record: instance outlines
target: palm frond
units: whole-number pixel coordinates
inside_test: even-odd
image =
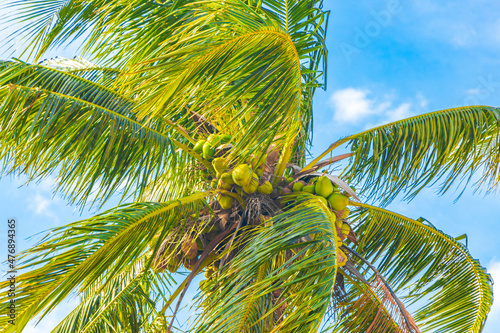
[[[360,259],[363,264],[367,266],[368,270],[365,270],[365,276],[373,282],[368,283],[365,278],[361,280],[347,273],[346,269],[341,271],[344,277],[349,283],[344,285],[347,290],[343,294],[340,300],[332,304],[334,308],[334,316],[333,324],[323,332],[331,330],[334,332],[350,332],[348,333],[378,331],[383,332],[420,333],[420,331],[413,319],[386,280],[374,266],[360,255],[348,247],[342,245],[342,249],[357,259]]]
[[[234,135],[236,144],[231,151],[231,158],[237,158],[252,147],[251,153],[265,151],[278,133],[301,132],[310,121],[310,111],[302,108],[302,86],[300,59],[292,40],[269,18],[236,1],[227,3],[215,3],[199,8],[192,4],[193,14],[183,26],[183,30],[176,33],[176,40],[160,46],[146,61],[130,69],[138,73],[132,81],[135,87],[125,89],[138,91],[141,98],[138,107],[140,116],[166,118],[181,115],[177,123],[189,130],[196,130],[187,109],[195,111],[205,118],[217,120],[220,133]],[[279,139],[276,144],[283,146],[285,140]],[[296,119],[303,119],[304,127],[298,123]],[[244,19],[245,25],[237,24]],[[305,136],[297,140],[304,142]],[[214,35],[213,30],[221,31]]]
[[[500,182],[500,142],[499,138],[500,128],[500,109],[484,106],[456,108],[425,114],[398,121],[353,135],[344,138],[331,145],[329,149],[306,167],[311,167],[324,156],[340,145],[347,143],[353,155],[343,174],[350,183],[361,183],[363,193],[368,198],[383,204],[389,203],[398,195],[404,193],[404,199],[411,199],[425,187],[443,181],[439,185],[439,193],[444,193],[458,182],[467,184],[477,172],[482,176],[476,185],[477,189],[486,185],[488,191],[496,191]]]
[[[196,332],[239,332],[243,329],[247,332],[261,332],[262,330],[272,332],[309,332],[317,329],[328,306],[336,275],[336,230],[332,222],[331,212],[315,197],[303,195],[293,209],[273,217],[257,228],[247,232],[251,237],[242,237],[243,242],[236,242],[233,248],[243,247],[216,279],[207,280],[206,288],[211,291],[201,304],[203,310],[196,324]]]
[[[102,59],[118,50],[120,55],[130,59],[133,41],[128,42],[129,47],[111,48],[126,39],[119,36],[124,35],[129,38],[132,33],[137,31],[144,27],[159,27],[168,21],[155,19],[160,15],[167,19],[167,14],[176,8],[176,4],[181,1],[176,1],[168,8],[155,5],[153,1],[147,1],[135,0],[125,3],[119,0],[101,0],[97,1],[87,0],[77,2],[64,0],[45,1],[41,0],[30,0],[24,1],[8,0],[4,7],[9,8],[9,14],[2,18],[0,23],[6,25],[12,22],[24,22],[23,28],[13,33],[6,42],[11,42],[19,37],[28,43],[25,53],[36,61],[50,48],[70,43],[80,38],[84,39],[84,50]],[[135,42],[139,39],[136,33]],[[169,18],[174,19],[173,14]],[[122,24],[127,21],[127,25]]]
[[[359,242],[356,246],[358,252],[365,258],[376,265],[396,292],[404,293],[406,303],[415,307],[414,317],[419,327],[424,331],[447,332],[480,332],[483,326],[492,304],[492,283],[491,279],[479,262],[471,257],[466,247],[453,238],[430,226],[389,211],[365,204],[351,203],[358,208],[353,214],[353,222]]]
[[[208,192],[165,203],[136,203],[116,208],[92,218],[55,229],[38,245],[20,254],[20,270],[31,268],[29,272],[23,273],[17,277],[17,287],[16,294],[19,304],[17,309],[16,326],[6,325],[7,317],[0,318],[0,326],[7,328],[5,332],[22,329],[30,319],[41,313],[41,318],[74,291],[82,292],[95,286],[97,280],[103,289],[107,288],[116,276],[128,270],[143,258],[144,253],[149,251],[148,243],[157,233],[165,235],[171,230],[182,225],[190,215],[200,210],[205,204],[204,199],[213,194]],[[0,309],[8,309],[7,283],[0,283],[1,296]],[[149,259],[145,269],[149,268],[152,259]]]
[[[105,278],[99,279],[82,293],[81,302],[67,317],[62,320],[52,332],[56,333],[71,332],[105,332],[130,331],[148,327],[154,325],[152,321],[152,314],[157,313],[156,306],[164,302],[165,292],[174,283],[168,274],[157,274],[152,269],[146,270],[148,255],[146,254],[135,264],[129,266],[130,268],[112,278],[107,283]]]
[[[322,333],[330,332],[347,333],[363,332],[407,333],[420,332],[409,313],[399,307],[394,297],[380,277],[376,276],[371,284],[366,284],[360,283],[348,275],[344,275],[348,283],[346,294],[342,302],[333,305],[335,308],[335,315],[329,318],[329,322],[334,322],[327,327],[321,330]]]
[[[167,2],[163,5],[135,0],[125,4],[121,1],[82,1],[77,4],[62,2],[47,3],[44,11],[29,12],[40,0],[31,0],[16,3],[21,8],[19,17],[46,23],[34,24],[29,27],[40,37],[41,52],[51,46],[68,41],[74,36],[87,35],[86,49],[99,59],[124,69],[125,74],[121,87],[129,92],[139,89],[136,94],[140,101],[139,111],[142,116],[160,114],[169,120],[173,114],[179,123],[191,132],[194,126],[185,107],[214,119],[223,112],[230,115],[220,120],[229,134],[246,133],[233,151],[233,159],[249,147],[258,152],[264,151],[276,135],[287,133],[292,140],[278,140],[277,144],[290,151],[281,163],[285,165],[290,158],[298,159],[295,163],[302,163],[311,131],[312,111],[312,96],[316,88],[324,85],[319,81],[324,75],[326,60],[325,36],[328,13],[322,10],[322,1],[304,2],[249,3],[233,0],[222,3],[201,1],[194,2],[184,1]],[[136,64],[147,64],[152,61],[154,65],[138,68]],[[282,7],[286,8],[286,18],[281,15]],[[271,135],[263,136],[263,131],[270,131]],[[138,85],[131,87],[130,80]],[[243,124],[243,131],[237,124]],[[125,19],[128,25],[121,24]]]
[[[189,143],[183,132],[163,121],[141,123],[131,111],[132,101],[116,92],[112,87],[93,82],[91,78],[107,81],[101,74],[80,78],[81,70],[75,75],[72,60],[67,70],[60,70],[64,63],[59,60],[57,69],[40,65],[32,65],[16,62],[0,62],[0,127],[2,134],[0,141],[0,157],[4,159],[3,172],[27,173],[31,178],[43,177],[56,172],[59,176],[57,187],[73,201],[84,204],[93,197],[100,203],[104,203],[110,196],[120,190],[124,196],[136,191],[135,197],[140,196],[149,182],[162,175],[165,169],[174,169],[193,164],[194,160],[191,156],[202,158],[185,146]],[[197,186],[197,182],[187,181],[170,188],[170,194],[184,194]],[[195,168],[185,168],[184,174],[196,174]],[[175,151],[180,145],[185,148],[181,153]],[[208,169],[213,168],[208,162],[202,161]],[[90,65],[86,75],[94,70]]]

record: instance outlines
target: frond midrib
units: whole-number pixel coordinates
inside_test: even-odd
[[[469,254],[462,248],[446,237],[443,237],[441,233],[434,229],[420,222],[409,218],[400,214],[384,209],[366,204],[355,202],[350,201],[349,205],[375,210],[384,213],[389,213],[395,216],[410,222],[430,232],[444,240],[459,251],[466,260],[471,267],[473,271],[476,278],[476,289],[478,289],[480,294],[480,306],[476,309],[475,313],[478,314],[480,310],[485,306],[484,303],[485,297],[482,289],[481,280],[482,280],[476,267],[474,263]],[[470,327],[476,327],[480,316],[475,315],[475,319],[473,325]]]

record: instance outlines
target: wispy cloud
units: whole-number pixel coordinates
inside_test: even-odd
[[[415,114],[415,109],[419,109],[426,108],[428,103],[424,96],[420,93],[410,102],[406,102],[396,103],[397,97],[395,94],[386,95],[380,98],[372,97],[371,90],[350,87],[344,89],[338,90],[333,93],[330,98],[330,105],[334,112],[333,121],[339,123],[358,125],[365,124],[371,126],[375,124],[382,124],[406,118]]]
[[[498,332],[498,328],[500,325],[500,300],[498,296],[500,293],[500,260],[495,257],[489,262],[488,268],[488,272],[492,277],[495,282],[493,286],[494,292],[494,302],[485,325],[483,332],[488,333]]]
[[[59,203],[59,200],[55,198],[53,199],[45,195],[40,192],[36,192],[29,200],[28,208],[34,215],[47,217],[51,219],[56,223],[58,223],[59,219],[57,215],[53,209],[54,203],[56,207]]]
[[[494,295],[498,295],[497,296],[494,301],[490,314],[490,318],[497,318],[498,325],[500,322],[500,308],[500,300],[498,296],[500,295],[500,261],[495,258],[493,258],[488,266],[488,271],[492,277],[494,281]]]

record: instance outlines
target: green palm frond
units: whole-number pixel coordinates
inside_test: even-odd
[[[231,158],[236,158],[251,147],[258,152],[265,151],[277,134],[290,133],[302,133],[292,145],[304,146],[311,117],[311,109],[302,108],[302,83],[300,58],[291,38],[270,18],[257,12],[237,1],[215,3],[199,8],[194,3],[192,16],[175,35],[177,39],[159,47],[145,62],[130,69],[133,73],[137,72],[137,79],[127,81],[137,85],[127,90],[136,90],[141,97],[138,114],[145,117],[171,118],[175,115],[182,116],[178,123],[190,131],[195,129],[187,109],[195,111],[208,119],[218,120],[220,133],[236,135],[236,144],[231,151]],[[282,146],[288,144],[281,138],[275,143]],[[298,119],[302,119],[303,125],[299,125]],[[237,24],[244,19],[245,25]],[[213,34],[214,28],[221,33]]]
[[[222,122],[227,124],[225,131],[245,134],[233,152],[233,159],[249,147],[258,152],[264,151],[276,135],[288,133],[289,140],[280,139],[275,143],[285,148],[278,174],[282,174],[289,159],[299,159],[295,163],[303,163],[305,150],[310,136],[312,115],[312,98],[315,88],[323,85],[319,80],[324,76],[326,61],[325,35],[328,12],[321,10],[322,1],[304,2],[262,2],[246,4],[241,1],[231,0],[223,3],[201,1],[195,2],[179,1],[163,3],[132,1],[125,5],[120,1],[83,1],[76,4],[57,1],[48,5],[45,11],[26,14],[40,1],[30,0],[17,4],[26,15],[41,22],[58,21],[30,27],[41,35],[41,50],[68,41],[73,34],[80,35],[88,32],[86,48],[98,59],[125,68],[121,88],[134,91],[139,100],[139,114],[149,119],[154,114],[169,119],[173,117],[191,133],[196,127],[185,108],[199,112],[209,119],[218,114],[229,114]],[[243,120],[244,128],[233,128]],[[282,16],[282,8],[286,8],[286,16]],[[127,19],[126,28],[120,23]],[[154,66],[136,64],[147,64],[152,61]],[[268,130],[272,134],[263,136]]]
[[[332,222],[331,211],[312,196],[290,197],[300,201],[293,208],[268,220],[262,225],[242,236],[242,241],[235,243],[234,248],[243,247],[216,279],[207,280],[205,288],[211,290],[201,304],[203,310],[196,325],[196,332],[239,332],[243,329],[247,332],[311,332],[318,328],[328,306],[336,275],[336,229]]]
[[[404,308],[400,308],[384,282],[377,275],[371,284],[365,284],[356,280],[351,276],[344,274],[346,281],[346,293],[343,297],[342,301],[332,305],[335,309],[333,315],[329,317],[327,322],[332,323],[327,327],[321,330],[322,333],[332,332],[343,333],[368,332],[376,328],[376,331],[391,333],[419,333],[420,331],[414,322],[412,317]]]
[[[152,314],[156,313],[156,305],[162,303],[165,297],[164,293],[174,283],[168,274],[158,274],[151,270],[144,270],[149,256],[145,255],[128,269],[112,278],[107,283],[105,278],[100,279],[82,293],[81,302],[70,314],[59,323],[52,332],[56,333],[71,332],[116,332],[116,330],[129,331],[136,331],[140,328],[148,328],[151,324]]]
[[[43,177],[55,173],[59,174],[58,187],[73,201],[78,199],[78,203],[85,204],[93,195],[101,204],[120,189],[124,197],[134,191],[137,198],[152,180],[161,176],[165,168],[175,169],[193,164],[192,154],[202,160],[200,156],[186,149],[178,154],[175,149],[191,144],[180,130],[160,120],[144,124],[131,112],[132,102],[119,94],[112,88],[79,76],[82,70],[75,75],[73,66],[61,71],[62,63],[58,64],[59,69],[16,62],[0,62],[0,128],[2,132],[0,156],[5,161],[4,172],[25,172],[32,178]],[[178,182],[176,187],[170,187],[170,193],[181,197],[197,186],[197,182],[187,180],[183,183]],[[196,169],[188,170],[188,174],[196,174]],[[104,80],[101,75],[93,75],[98,80]],[[206,167],[211,168],[210,164],[204,160]]]
[[[20,37],[29,44],[25,52],[36,61],[50,48],[72,42],[78,38],[82,38],[85,40],[83,49],[99,58],[103,59],[117,51],[121,54],[111,59],[129,58],[133,53],[133,43],[137,43],[142,34],[137,34],[138,30],[148,27],[157,29],[164,26],[167,20],[157,20],[158,16],[169,17],[175,19],[174,15],[168,15],[180,1],[176,1],[168,8],[156,5],[151,1],[133,0],[126,3],[119,0],[86,0],[77,2],[64,0],[47,1],[43,0],[29,0],[25,1],[9,0],[4,6],[9,9],[10,14],[4,17],[0,23],[7,24],[12,20],[25,22],[23,28],[13,33],[6,42],[10,42]],[[147,39],[140,46],[148,46]],[[165,40],[165,35],[161,34],[162,38],[155,41]],[[130,40],[133,33],[135,33],[135,37]],[[116,48],[117,44],[123,47]],[[130,45],[124,48],[123,45]],[[127,21],[127,25],[122,24]]]
[[[415,307],[414,318],[422,331],[449,332],[480,332],[483,326],[493,301],[491,278],[477,260],[473,259],[464,245],[433,227],[386,210],[365,204],[353,203],[357,208],[352,217],[359,241],[355,248],[369,261],[375,263],[395,291],[404,293],[406,303]]]
[[[212,193],[199,193],[189,197],[166,203],[137,203],[119,207],[89,219],[74,223],[54,230],[38,245],[20,254],[20,264],[17,270],[32,269],[17,276],[17,287],[16,294],[19,304],[17,311],[16,326],[6,325],[7,317],[0,318],[0,326],[5,327],[7,333],[15,329],[23,329],[30,319],[40,313],[42,317],[74,291],[83,292],[89,288],[93,288],[98,280],[103,289],[107,288],[115,276],[129,270],[131,266],[141,261],[145,252],[150,250],[148,244],[156,233],[165,235],[172,229],[180,226],[192,214],[199,211],[205,204],[205,199]],[[0,309],[8,308],[7,283],[0,283],[1,296]],[[150,266],[151,258],[145,268]]]
[[[331,145],[327,151],[308,165],[310,167],[335,148],[347,142],[353,155],[348,167],[342,172],[348,182],[361,184],[363,193],[368,198],[380,203],[387,204],[400,194],[405,194],[405,199],[411,199],[423,188],[441,181],[439,185],[440,193],[444,193],[458,181],[467,184],[476,173],[483,173],[480,181],[476,184],[478,188],[486,184],[488,191],[495,191],[500,181],[500,136],[500,109],[491,107],[477,106],[456,108],[425,114],[398,121],[353,135],[344,138]]]

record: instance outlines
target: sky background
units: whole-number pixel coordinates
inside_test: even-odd
[[[325,0],[325,8],[331,10],[327,41],[328,49],[328,87],[326,91],[318,90],[314,102],[314,155],[319,154],[338,138],[381,124],[419,114],[464,105],[483,105],[500,106],[500,2],[493,0],[432,1],[426,0],[413,1],[381,0],[335,1]],[[436,196],[435,189],[431,188],[421,192],[411,203],[394,201],[388,208],[413,218],[424,217],[441,230],[455,237],[466,233],[469,238],[469,250],[498,282],[494,288],[500,300],[500,219],[498,215],[499,197],[466,191],[455,204],[457,193],[451,192],[443,196]],[[54,178],[24,187],[25,178],[4,177],[0,182],[0,221],[14,216],[18,222],[18,249],[25,249],[41,236],[28,238],[36,233],[90,216],[94,211],[80,212],[52,192]],[[30,326],[24,332],[48,332],[77,302],[73,299],[48,315],[36,328]],[[500,301],[496,300],[483,333],[496,333],[500,324]],[[48,52],[48,57],[58,55],[70,58],[77,55],[75,46]],[[0,249],[6,249],[5,235],[7,228],[3,223],[0,227]],[[5,40],[6,36],[17,27],[0,30],[0,40]],[[0,52],[0,58],[5,59],[10,55],[4,47]],[[0,17],[7,12],[0,9]],[[113,206],[111,201],[105,208]],[[191,296],[197,291],[191,290]]]

